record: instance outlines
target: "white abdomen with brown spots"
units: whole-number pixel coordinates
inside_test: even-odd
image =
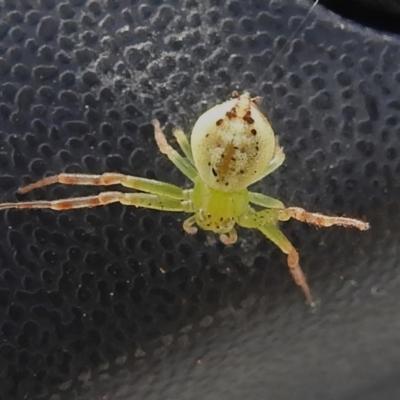
[[[256,103],[258,99],[251,99],[250,94],[246,93],[240,96],[213,107],[201,116],[194,125],[191,137],[191,144],[195,164],[199,174],[212,188],[226,192],[242,190],[260,179],[263,175],[274,155],[275,147],[275,135],[268,121],[258,108]]]

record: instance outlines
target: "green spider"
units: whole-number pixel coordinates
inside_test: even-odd
[[[280,221],[286,221],[291,218],[321,227],[337,225],[365,230],[369,229],[369,224],[356,219],[311,213],[296,207],[285,207],[281,201],[263,194],[247,191],[249,186],[275,171],[284,162],[285,156],[279,145],[269,122],[257,106],[261,98],[251,98],[249,93],[239,94],[234,92],[231,99],[210,109],[200,116],[193,128],[190,144],[182,130],[175,130],[174,135],[185,157],[181,155],[169,145],[157,120],[153,120],[155,139],[160,151],[165,154],[180,171],[194,183],[193,189],[185,190],[171,184],[154,180],[115,173],[105,173],[101,175],[64,174],[48,177],[19,189],[20,194],[55,183],[71,185],[88,185],[101,186],[120,185],[143,193],[126,193],[114,191],[106,191],[94,196],[81,197],[50,201],[35,201],[0,204],[0,210],[13,208],[22,209],[40,209],[49,208],[57,211],[100,206],[117,202],[127,205],[165,211],[182,212],[193,214],[183,222],[183,229],[189,234],[196,234],[198,227],[219,234],[222,242],[227,245],[235,243],[237,239],[235,225],[247,228],[254,228],[260,231],[286,254],[289,269],[295,281],[302,289],[308,303],[312,304],[312,296],[305,276],[300,266],[298,253],[291,243],[276,225]],[[264,208],[260,211],[254,210],[252,204]]]

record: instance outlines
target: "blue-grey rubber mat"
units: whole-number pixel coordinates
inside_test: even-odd
[[[60,172],[100,173],[118,172],[166,181],[187,188],[191,185],[156,147],[151,120],[157,116],[174,146],[171,129],[178,126],[189,134],[194,122],[206,109],[229,98],[233,90],[263,97],[261,108],[268,117],[287,156],[284,166],[251,188],[289,204],[324,213],[350,216],[369,221],[372,227],[367,233],[343,228],[317,229],[292,220],[281,227],[297,248],[317,304],[315,309],[305,305],[302,291],[292,282],[283,253],[254,230],[240,229],[238,243],[225,247],[215,234],[200,231],[194,236],[185,235],[181,224],[187,216],[118,205],[62,212],[43,210],[8,210],[0,212],[0,399],[207,400],[341,400],[398,399],[400,395],[400,249],[400,60],[399,37],[348,21],[317,5],[294,38],[290,38],[312,6],[308,0],[1,0],[0,5],[0,200],[56,199],[97,193],[106,188],[51,185],[23,196],[15,193],[20,186]]]

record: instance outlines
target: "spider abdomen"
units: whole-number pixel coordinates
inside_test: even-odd
[[[226,192],[238,191],[244,189],[261,178],[265,170],[273,157],[275,148],[275,138],[274,133],[268,121],[258,108],[255,99],[251,99],[249,93],[243,95],[211,108],[198,119],[193,129],[191,139],[194,161],[199,174],[206,183],[214,189]]]

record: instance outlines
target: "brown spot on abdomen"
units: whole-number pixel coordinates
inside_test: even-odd
[[[254,124],[254,120],[249,114],[251,113],[246,114],[243,118],[243,120],[249,124]]]
[[[254,119],[251,116],[251,111],[249,110],[247,110],[243,117],[243,120],[249,124],[253,124],[254,123]]]
[[[236,108],[234,106],[231,110],[226,113],[226,116],[230,119],[236,118],[237,116]]]
[[[223,177],[227,174],[228,174],[231,168],[231,164],[235,162],[234,153],[235,155],[235,149],[233,145],[234,144],[229,144],[222,155],[220,160],[216,166],[218,175]]]

